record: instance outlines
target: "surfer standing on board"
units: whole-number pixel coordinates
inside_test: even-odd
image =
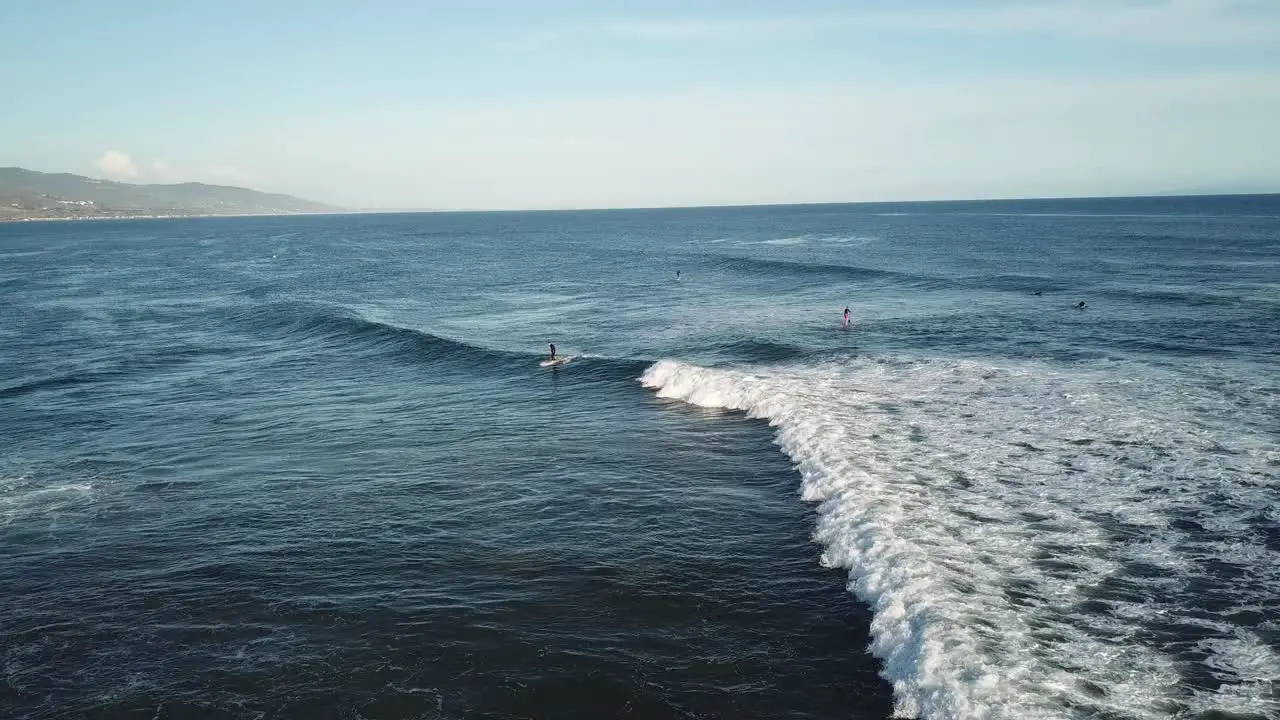
[[[843,317],[842,326],[847,329],[850,319],[850,309],[846,306],[843,311]]]
[[[554,343],[549,343],[550,356],[548,360],[554,361],[556,357],[556,348]]]

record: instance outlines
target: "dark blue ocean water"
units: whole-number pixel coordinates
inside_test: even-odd
[[[0,717],[469,718],[1278,718],[1280,709],[1280,196],[570,212],[371,215],[0,224]],[[538,366],[549,341],[574,359],[559,369]]]

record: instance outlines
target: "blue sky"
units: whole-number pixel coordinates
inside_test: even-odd
[[[245,185],[355,207],[442,208],[599,207],[1280,190],[1280,2],[1271,0],[952,0],[740,2],[409,1],[85,2],[16,3],[0,25],[0,164],[142,182],[202,181]]]

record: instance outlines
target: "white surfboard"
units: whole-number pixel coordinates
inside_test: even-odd
[[[548,359],[544,360],[538,364],[542,367],[550,367],[563,365],[570,361],[574,356],[565,355],[557,357],[553,360]]]

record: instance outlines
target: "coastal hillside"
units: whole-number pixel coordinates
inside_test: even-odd
[[[339,208],[287,195],[266,193],[244,188],[196,183],[162,184],[134,184],[97,179],[66,173],[45,173],[14,167],[0,168],[0,220],[112,217],[274,214],[291,214],[337,212]]]

